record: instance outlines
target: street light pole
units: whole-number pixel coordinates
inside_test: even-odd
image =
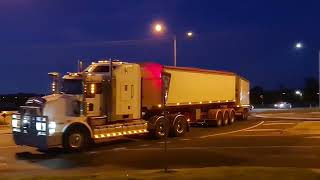
[[[320,48],[318,51],[318,59],[319,71],[319,75],[318,79],[319,77],[318,82],[318,90],[317,94],[319,99],[319,105],[318,103],[320,109]]]
[[[178,66],[177,65],[177,43],[176,36],[175,34],[173,38],[174,52],[174,67]]]
[[[316,92],[318,96],[318,106],[320,109],[320,48],[318,51],[318,74],[319,72],[318,77],[318,92]],[[299,42],[295,44],[295,48],[298,49],[299,49],[303,48],[303,44],[300,42]]]

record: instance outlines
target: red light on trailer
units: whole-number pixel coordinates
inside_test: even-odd
[[[143,74],[144,78],[149,79],[160,78],[160,79],[162,78],[162,74],[163,66],[159,64],[153,63],[145,63],[147,64],[143,64],[143,70],[144,70]]]

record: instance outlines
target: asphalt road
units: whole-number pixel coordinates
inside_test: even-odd
[[[152,169],[163,168],[167,164],[169,168],[178,168],[228,166],[257,166],[282,167],[320,168],[320,135],[312,134],[296,134],[288,133],[286,130],[293,127],[304,121],[290,120],[280,120],[268,118],[255,118],[251,117],[249,121],[239,121],[230,126],[218,128],[205,128],[201,127],[193,128],[186,136],[177,138],[168,138],[168,151],[164,154],[164,142],[160,140],[151,140],[144,137],[125,138],[94,146],[88,152],[71,154],[63,153],[59,148],[47,153],[38,152],[35,148],[15,146],[9,133],[0,135],[0,173],[9,174],[23,173],[50,174],[71,172],[77,173],[107,171],[116,170]]]

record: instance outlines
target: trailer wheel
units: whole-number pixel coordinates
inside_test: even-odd
[[[223,126],[228,125],[229,119],[229,114],[226,110],[223,115],[223,119],[222,124]]]
[[[164,117],[163,116],[159,116],[156,121],[155,126],[153,133],[153,136],[157,139],[162,139],[166,137],[167,135],[168,137],[169,132],[169,128],[167,127],[170,127],[169,121],[165,121]]]
[[[220,127],[222,124],[223,116],[221,112],[218,112],[216,120],[216,125],[215,123],[216,127]]]
[[[73,127],[75,128],[72,128],[65,133],[63,141],[63,148],[69,152],[80,152],[86,150],[88,146],[90,139],[89,140],[89,135],[85,129],[80,127],[81,128],[77,127],[79,128]]]
[[[242,114],[242,120],[247,120],[248,118],[248,114],[249,116],[248,111],[249,110],[245,109],[244,110]]]
[[[229,124],[230,124],[234,123],[235,119],[235,111],[231,110],[230,112],[229,119]]]
[[[171,129],[172,135],[176,137],[183,136],[186,132],[188,127],[188,123],[185,117],[186,116],[181,115],[177,115],[174,120],[173,128]]]

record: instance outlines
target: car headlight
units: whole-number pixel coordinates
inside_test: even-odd
[[[278,104],[274,104],[274,107],[278,107]]]

